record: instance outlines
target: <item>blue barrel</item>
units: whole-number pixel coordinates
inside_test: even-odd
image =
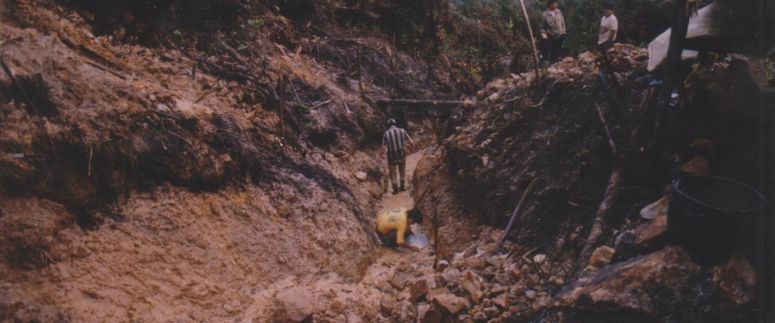
[[[765,199],[761,193],[749,186],[726,178],[707,176],[687,176],[674,181],[672,195],[668,215],[668,228],[671,239],[685,248],[695,261],[702,265],[708,266],[713,265],[729,257],[739,244],[737,237],[755,236],[756,232],[752,230],[753,224],[757,222],[757,217],[764,211]],[[749,230],[753,232],[740,232]]]

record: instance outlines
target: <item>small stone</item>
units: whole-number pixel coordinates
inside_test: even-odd
[[[494,318],[499,316],[500,315],[500,311],[497,307],[493,306],[489,306],[491,307],[484,308],[483,311],[486,316],[490,318]]]
[[[488,293],[488,295],[495,295],[499,294],[503,292],[506,292],[510,289],[504,285],[496,284],[494,284],[490,289]]]
[[[503,262],[499,259],[495,257],[490,257],[486,259],[486,263],[491,266],[494,267],[500,267],[500,266],[502,263]],[[494,249],[493,247],[492,249]]]
[[[500,101],[501,97],[499,93],[493,93],[493,94],[489,96],[486,100],[492,103],[496,103]]]
[[[649,222],[641,224],[634,229],[634,238],[633,245],[644,248],[657,247],[667,242],[667,217],[667,208],[663,211],[656,215],[656,217]]]
[[[410,296],[408,300],[412,302],[416,302],[427,294],[429,290],[429,286],[427,281],[423,279],[415,281],[410,287],[409,290]]]
[[[492,302],[497,306],[503,309],[507,309],[509,306],[509,301],[507,292],[499,295],[492,299]]]
[[[471,315],[467,314],[462,314],[458,316],[458,322],[465,323],[473,323],[474,321]]]
[[[483,167],[487,167],[489,164],[489,156],[485,155],[481,157],[482,165]]]
[[[465,99],[463,103],[463,107],[468,109],[472,109],[476,107],[476,102],[472,100],[467,98],[468,99]]]
[[[423,322],[431,308],[430,304],[425,303],[421,303],[417,305],[417,318],[419,322]]]
[[[498,284],[505,285],[509,285],[511,282],[511,275],[510,275],[506,273],[499,273],[495,275],[494,279]]]
[[[391,316],[394,314],[392,314],[394,310],[397,306],[398,305],[397,301],[393,295],[387,295],[383,296],[383,297],[380,301],[380,310],[383,315],[387,316]]]
[[[562,277],[556,276],[552,276],[549,280],[551,283],[557,286],[561,286],[564,284],[564,280]]]
[[[533,257],[533,261],[537,264],[539,264],[543,263],[546,259],[546,255],[542,254],[538,254]]]
[[[364,182],[368,180],[368,175],[366,172],[360,171],[358,172],[356,172],[354,176],[356,176],[354,177],[360,181]]]
[[[525,291],[525,296],[530,299],[535,299],[537,295],[537,293],[533,290],[529,290]]]
[[[737,255],[729,259],[727,262],[717,266],[712,269],[713,275],[713,281],[723,292],[732,303],[739,305],[749,303],[755,296],[757,278],[757,274],[748,260],[744,257]]]
[[[479,303],[483,296],[481,281],[481,278],[476,274],[470,270],[466,270],[463,274],[460,280],[460,286],[464,289],[469,292],[474,303]]]
[[[473,319],[476,321],[484,321],[487,319],[487,315],[481,311],[478,311],[473,314]]]
[[[314,303],[312,302],[315,298],[309,289],[302,287],[293,287],[279,292],[275,297],[276,304],[279,309],[275,314],[275,318],[281,321],[301,322],[309,318],[313,314],[315,307]]]
[[[476,93],[477,98],[480,99],[480,100],[485,98],[488,94],[486,90],[487,89],[482,89]]]
[[[595,249],[588,262],[588,266],[594,268],[600,268],[609,264],[611,261],[615,253],[615,249],[611,247],[607,246],[602,246]]]
[[[470,303],[464,298],[459,297],[452,294],[442,294],[440,295],[436,295],[433,299],[433,304],[442,308],[452,315],[456,315],[464,309],[470,306]]]
[[[465,260],[465,265],[471,268],[480,270],[484,268],[486,264],[485,263],[481,258],[474,257],[470,257]]]
[[[445,283],[449,284],[450,283],[455,282],[459,279],[461,274],[460,271],[455,268],[450,267],[443,271],[442,276],[443,279]]]
[[[645,219],[653,220],[661,215],[666,215],[668,211],[669,203],[669,198],[665,196],[653,203],[643,208],[640,212],[640,216]]]
[[[412,278],[412,276],[405,272],[396,272],[390,280],[389,282],[391,286],[392,286],[398,290],[401,290],[405,288],[409,283]]]
[[[399,315],[399,318],[401,322],[408,322],[413,321],[416,319],[417,315],[417,311],[415,307],[410,303],[408,302],[404,302],[401,307]]]

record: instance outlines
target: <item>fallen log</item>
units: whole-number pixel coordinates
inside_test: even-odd
[[[465,102],[464,101],[452,100],[426,100],[404,99],[383,99],[379,100],[376,100],[376,103],[382,105],[396,105],[419,106],[444,107],[453,107],[461,105]]]
[[[619,191],[619,186],[623,173],[623,168],[617,168],[612,173],[609,179],[602,202],[600,204],[597,210],[594,222],[584,247],[578,259],[579,266],[583,268],[603,233],[606,229],[607,225],[605,218],[617,198]]]

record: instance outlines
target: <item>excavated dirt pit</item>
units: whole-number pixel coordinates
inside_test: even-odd
[[[720,317],[739,320],[752,317],[758,274],[741,254],[710,268],[700,268],[682,249],[655,238],[664,230],[664,199],[650,205],[659,213],[652,221],[638,218],[639,209],[662,196],[663,167],[634,177],[662,174],[648,185],[628,189],[631,200],[621,199],[614,211],[622,232],[612,228],[589,259],[575,260],[613,163],[594,105],[597,94],[591,88],[598,64],[592,52],[566,59],[546,70],[555,85],[539,84],[540,93],[529,89],[531,73],[495,80],[440,125],[420,112],[405,118],[423,146],[433,145],[408,157],[411,190],[394,196],[383,194],[384,166],[376,151],[384,118],[397,113],[370,105],[365,94],[382,98],[398,93],[424,98],[449,85],[432,85],[429,67],[378,37],[315,40],[290,49],[260,34],[250,48],[215,54],[114,43],[108,36],[95,36],[84,18],[49,1],[0,0],[0,43],[0,52],[15,76],[0,76],[0,321],[87,322],[91,321],[260,322],[272,321],[359,322],[469,322],[630,320],[635,321],[696,321]],[[375,239],[373,219],[378,212],[396,207],[413,208],[415,200],[427,217],[422,228],[432,245],[419,252],[382,248]],[[544,182],[501,250],[494,250],[516,199],[532,179],[541,176]],[[622,80],[632,75],[645,58],[642,50],[618,44],[614,62]],[[627,121],[614,127],[614,135],[630,134]],[[622,241],[635,241],[634,250],[621,249]],[[634,86],[626,88],[635,99],[643,89]],[[366,60],[362,72],[351,59]],[[634,120],[644,111],[629,111]],[[716,162],[724,166],[724,153]]]

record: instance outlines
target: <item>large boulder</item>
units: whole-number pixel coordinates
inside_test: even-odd
[[[556,306],[570,307],[580,309],[608,309],[617,311],[630,312],[656,317],[673,302],[684,297],[690,297],[691,293],[687,293],[691,283],[698,277],[701,270],[700,266],[693,262],[686,252],[678,247],[670,247],[648,255],[606,267],[590,276],[580,279],[559,295]]]
[[[755,319],[750,309],[755,294],[756,274],[746,259],[738,256],[715,268],[703,268],[696,264],[681,247],[670,246],[650,254],[610,265],[581,278],[558,293],[547,314],[548,321],[575,322],[647,322],[666,321],[671,322],[750,321]]]

